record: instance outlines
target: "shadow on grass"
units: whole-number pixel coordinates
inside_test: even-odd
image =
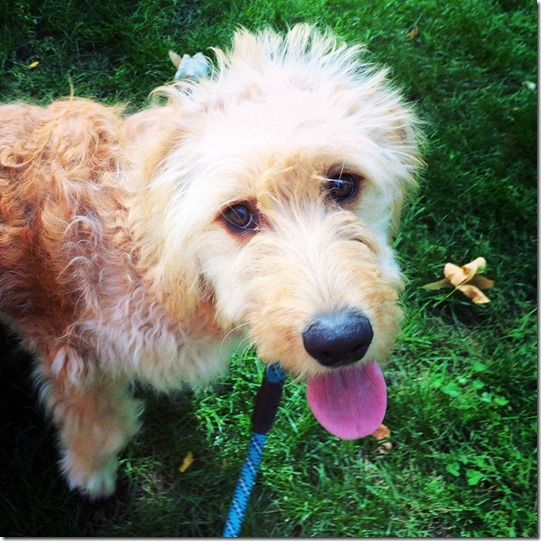
[[[109,499],[93,502],[68,489],[57,468],[56,432],[39,405],[31,373],[32,357],[20,349],[4,327],[0,327],[0,459],[0,522],[2,535],[31,537],[38,536],[87,536],[108,535],[217,536],[224,525],[218,521],[225,516],[236,478],[219,468],[208,471],[205,465],[219,463],[218,450],[209,448],[195,418],[191,391],[180,393],[171,399],[147,395],[141,391],[147,405],[144,417],[144,428],[121,457],[120,476],[116,493]],[[197,458],[186,474],[179,474],[178,467],[187,451],[193,451]],[[210,513],[207,504],[220,507],[219,512]],[[176,531],[170,531],[173,523]]]

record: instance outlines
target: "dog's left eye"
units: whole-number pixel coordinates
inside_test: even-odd
[[[255,231],[259,228],[259,222],[258,215],[248,203],[240,203],[227,207],[222,213],[222,215],[225,220],[228,227],[233,231],[238,233]]]
[[[330,178],[328,181],[328,188],[330,196],[338,203],[344,203],[354,198],[357,193],[360,181],[358,177],[355,175],[347,173],[343,173],[336,178]]]

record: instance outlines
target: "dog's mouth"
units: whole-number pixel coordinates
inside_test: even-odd
[[[382,422],[386,411],[387,401],[386,383],[379,365],[375,362],[368,362],[358,366],[337,369],[307,378],[307,397],[308,403],[315,417],[326,430],[332,434],[343,439],[356,439],[372,434]]]
[[[379,365],[375,362],[356,363],[367,353],[373,338],[373,330],[369,318],[357,309],[344,309],[318,314],[302,332],[304,349],[319,363],[331,370],[307,378],[307,399],[313,414],[323,427],[332,434],[344,439],[354,439],[366,436],[374,432],[381,423],[385,415],[387,399],[385,381]]]

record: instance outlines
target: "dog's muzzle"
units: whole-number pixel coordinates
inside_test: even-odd
[[[320,314],[312,320],[302,334],[305,350],[322,365],[329,367],[335,367],[344,366],[355,362],[363,358],[367,351],[373,338],[373,331],[369,319],[360,312],[352,310],[343,310]]]

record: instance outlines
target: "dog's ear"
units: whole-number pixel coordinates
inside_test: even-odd
[[[423,143],[423,137],[419,128],[420,122],[411,110],[404,106],[402,114],[398,115],[399,120],[386,134],[386,145],[390,153],[394,155],[397,164],[395,184],[396,185],[395,196],[391,204],[391,216],[390,237],[394,238],[399,228],[403,209],[405,204],[418,189],[418,171],[424,164],[421,155],[421,150]]]
[[[417,184],[416,178],[418,170],[422,164],[419,151],[422,141],[419,121],[411,106],[407,104],[403,98],[403,93],[388,81],[388,71],[360,61],[356,61],[351,65],[344,61],[343,71],[349,75],[341,77],[339,72],[333,79],[320,83],[329,100],[333,100],[338,108],[343,110],[343,117],[350,122],[359,139],[359,160],[362,164],[370,154],[371,170],[368,175],[375,178],[389,209],[390,215],[390,224],[388,228],[392,237],[397,230],[400,220],[402,206],[410,194],[415,191]]]
[[[148,285],[158,299],[175,318],[182,321],[192,317],[205,292],[205,285],[201,277],[199,260],[197,256],[197,235],[192,234],[194,227],[190,219],[190,209],[181,200],[181,196],[166,186],[151,185],[140,199],[133,213],[133,218],[138,221],[133,228],[139,252],[140,265]]]
[[[421,137],[416,117],[409,107],[400,103],[396,94],[389,102],[387,107],[381,105],[378,112],[370,103],[366,104],[359,100],[359,105],[355,104],[350,107],[348,113],[352,118],[358,138],[359,162],[365,167],[367,176],[374,179],[373,187],[375,191],[374,208],[381,208],[383,204],[388,210],[378,218],[377,214],[374,219],[381,219],[387,215],[385,229],[388,233],[389,240],[393,239],[398,231],[403,207],[405,203],[417,188],[417,173],[423,163],[420,154]],[[381,97],[382,101],[387,97],[384,90]]]
[[[178,113],[172,114],[168,108],[158,106],[148,109],[126,118],[124,125],[124,142],[123,147],[127,149],[127,158],[133,165],[133,169],[142,173],[140,180],[142,190],[154,178],[168,156],[183,137],[175,119]]]
[[[418,185],[417,180],[418,172],[423,163],[420,153],[423,140],[419,121],[412,107],[403,101],[401,94],[388,86],[383,77],[384,71],[376,89],[377,95],[373,99],[372,103],[355,112],[359,119],[358,124],[361,131],[369,137],[377,151],[380,171],[373,174],[385,176],[383,186],[389,202],[390,220],[389,235],[391,239],[395,237],[399,227],[403,207],[405,203],[416,190]]]
[[[125,122],[125,147],[128,167],[139,173],[129,195],[132,201],[129,212],[131,233],[137,247],[139,264],[151,289],[163,305],[180,320],[190,316],[197,305],[202,294],[197,259],[193,253],[194,240],[190,238],[191,221],[196,215],[196,209],[186,207],[184,197],[185,186],[189,179],[185,171],[185,153],[179,149],[185,135],[177,122],[183,113],[177,103],[165,107],[159,106],[148,109],[127,118]]]

